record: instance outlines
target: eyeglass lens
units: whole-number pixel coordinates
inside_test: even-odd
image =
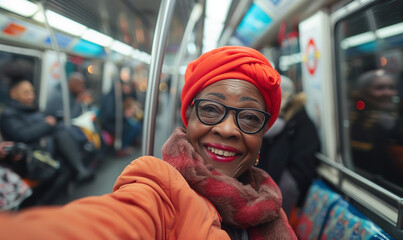
[[[230,108],[224,105],[217,102],[206,100],[201,100],[198,105],[198,115],[201,121],[207,124],[212,125],[217,124],[223,120],[226,116]],[[261,129],[261,128],[265,123],[265,115],[261,112],[251,109],[242,109],[237,111],[236,118],[237,116],[237,122],[242,131],[249,133],[255,132]]]

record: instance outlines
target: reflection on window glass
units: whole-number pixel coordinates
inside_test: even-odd
[[[344,157],[347,166],[374,182],[403,197],[403,101],[400,101],[403,97],[403,13],[403,1],[395,0],[393,1],[379,1],[379,4],[374,5],[338,22],[335,30],[337,54],[337,67],[340,101],[343,111],[340,122],[343,123]]]

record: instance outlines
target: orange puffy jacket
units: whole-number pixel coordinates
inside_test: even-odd
[[[206,199],[190,188],[185,180],[177,170],[167,163],[154,157],[146,156],[135,160],[129,165],[125,169],[117,180],[113,189],[113,193],[100,196],[88,197],[77,200],[62,207],[39,207],[26,210],[14,215],[6,214],[0,215],[0,229],[1,239],[70,239],[155,239],[229,239],[227,233],[221,229],[220,218],[214,206]]]

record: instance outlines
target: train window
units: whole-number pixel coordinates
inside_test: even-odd
[[[403,196],[403,100],[403,40],[403,1],[395,0],[391,1],[380,1],[345,18],[336,23],[335,30],[336,65],[338,81],[339,105],[341,110],[340,123],[341,134],[343,141],[343,157],[345,165],[365,177],[399,196]]]
[[[39,78],[39,65],[40,59],[35,56],[26,55],[14,53],[7,51],[0,51],[0,112],[6,101],[8,97],[8,84],[15,79],[19,79],[24,78],[29,81],[33,83],[36,88]]]
[[[298,92],[302,91],[302,68],[300,63],[301,61],[299,39],[298,33],[295,31],[291,31],[293,32],[288,33],[285,37],[281,42],[279,62],[278,71],[279,69],[280,74],[287,76],[294,82],[297,93]]]

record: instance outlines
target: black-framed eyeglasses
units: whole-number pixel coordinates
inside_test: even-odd
[[[196,114],[199,120],[203,123],[207,125],[215,125],[220,123],[226,118],[228,114],[231,110],[235,112],[235,122],[238,128],[243,132],[249,134],[253,134],[261,131],[270,118],[270,114],[266,112],[257,109],[249,108],[240,108],[230,107],[223,104],[217,101],[205,99],[196,99],[191,102],[195,105],[196,109]]]

